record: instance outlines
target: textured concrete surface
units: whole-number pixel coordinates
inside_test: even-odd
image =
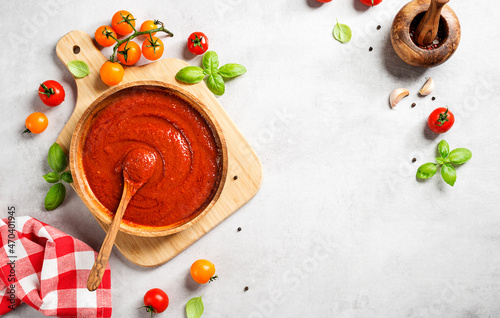
[[[72,112],[76,96],[73,78],[54,54],[57,40],[70,30],[80,29],[92,34],[99,25],[108,24],[114,11],[128,9],[141,21],[152,18],[162,19],[176,36],[166,41],[165,57],[182,58],[197,66],[201,61],[187,53],[184,42],[191,32],[201,30],[210,37],[210,48],[218,53],[222,63],[237,62],[246,66],[249,73],[228,83],[225,96],[218,98],[260,156],[264,171],[264,183],[257,197],[171,262],[153,269],[134,266],[115,249],[111,256],[114,317],[147,317],[140,309],[144,292],[155,286],[168,292],[171,304],[164,317],[184,317],[184,306],[191,297],[203,295],[206,317],[500,317],[500,274],[500,217],[498,208],[500,137],[498,133],[500,74],[498,58],[500,31],[498,17],[500,8],[495,1],[450,1],[462,24],[462,40],[458,51],[446,64],[429,70],[410,67],[397,58],[390,44],[389,32],[393,17],[406,0],[386,0],[375,8],[366,8],[354,0],[336,0],[320,6],[315,0],[286,1],[201,0],[181,1],[80,1],[56,0],[44,1],[1,1],[3,42],[0,55],[2,97],[1,105],[0,208],[6,217],[8,206],[15,205],[18,215],[31,215],[78,238],[98,249],[105,235],[76,194],[70,189],[63,205],[52,213],[43,210],[43,199],[49,186],[41,176],[49,171],[45,155]],[[414,177],[418,165],[434,159],[436,144],[444,137],[453,148],[466,147],[473,151],[473,159],[458,169],[458,181],[453,189],[438,177],[419,183]],[[426,117],[435,107],[449,105],[458,121],[453,129],[441,137],[426,132]],[[38,83],[48,79],[60,80],[66,90],[66,101],[58,107],[49,109],[40,102],[35,92]],[[189,265],[198,258],[207,258],[215,262],[220,280],[207,286],[196,286],[189,278]],[[51,122],[46,132],[38,136],[21,135],[27,114],[43,110]],[[336,18],[352,27],[352,42],[342,45],[331,37]],[[388,95],[396,87],[406,87],[412,92],[394,111],[389,108]],[[422,99],[416,93],[430,75],[437,81],[433,95]],[[40,317],[29,306],[23,305],[8,317]]]

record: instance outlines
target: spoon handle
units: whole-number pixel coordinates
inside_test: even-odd
[[[429,8],[422,19],[417,28],[415,32],[415,38],[418,44],[425,46],[430,45],[436,37],[438,32],[440,19],[441,15],[441,11],[443,7],[449,0],[431,0]]]
[[[131,185],[125,181],[122,197],[117,210],[102,245],[98,255],[88,277],[87,284],[88,291],[95,291],[99,287],[107,265],[121,221],[128,204],[135,192]]]

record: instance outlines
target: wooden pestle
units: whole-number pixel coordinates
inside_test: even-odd
[[[429,8],[423,17],[417,28],[415,32],[415,38],[418,44],[424,46],[430,45],[436,37],[438,32],[441,13],[443,6],[450,0],[431,0]]]

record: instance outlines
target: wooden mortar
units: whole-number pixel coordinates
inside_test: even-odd
[[[391,30],[391,41],[394,49],[399,57],[408,64],[421,67],[433,67],[441,64],[448,60],[454,53],[458,47],[461,36],[460,24],[458,18],[453,10],[445,3],[450,0],[414,0],[403,7],[396,16],[393,22]],[[431,44],[436,37],[439,31],[442,35],[442,39],[436,48],[430,50],[419,47],[414,41],[423,46]],[[411,27],[415,22],[419,23],[414,32],[415,32],[413,41],[410,35]],[[421,19],[419,22],[414,19]]]

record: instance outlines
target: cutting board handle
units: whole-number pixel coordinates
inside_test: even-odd
[[[87,63],[90,69],[90,74],[82,78],[75,78],[77,89],[77,99],[75,109],[69,120],[56,141],[67,153],[68,149],[64,146],[70,144],[72,134],[77,123],[82,114],[94,100],[110,88],[101,81],[99,73],[100,67],[105,63],[107,59],[95,45],[91,37],[86,33],[82,31],[71,31],[60,39],[56,46],[56,52],[58,57],[66,67],[70,61],[77,60],[81,60]]]

